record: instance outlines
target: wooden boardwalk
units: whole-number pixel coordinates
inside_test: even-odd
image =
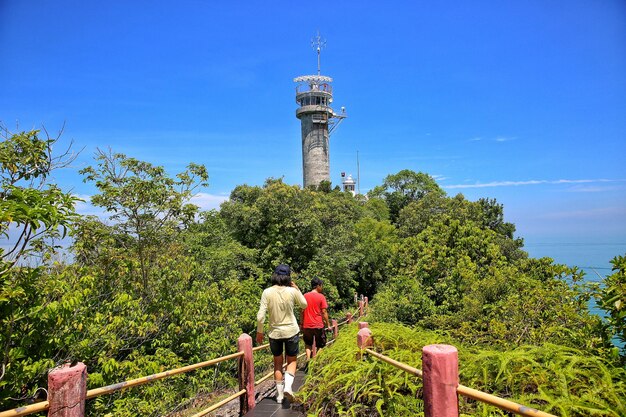
[[[285,397],[282,404],[276,403],[275,396],[265,398],[257,404],[254,408],[244,415],[250,417],[302,417],[306,415],[298,408],[292,409],[288,399]],[[294,392],[299,390],[304,381],[306,375],[303,371],[297,370],[293,387]]]

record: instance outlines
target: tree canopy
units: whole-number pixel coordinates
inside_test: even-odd
[[[333,318],[352,308],[355,293],[372,298],[372,321],[401,324],[438,340],[453,340],[460,345],[499,353],[525,348],[539,356],[576,349],[578,354],[596,358],[619,379],[623,365],[610,339],[616,335],[624,340],[624,257],[614,259],[615,270],[603,286],[587,287],[578,268],[555,264],[550,258],[532,259],[523,249],[523,240],[515,235],[515,226],[505,220],[503,206],[491,198],[470,202],[461,195],[448,197],[430,175],[406,170],[390,175],[366,197],[343,192],[329,184],[306,189],[269,178],[262,186],[238,185],[220,209],[203,212],[189,202],[194,192],[208,183],[207,169],[193,163],[172,178],[163,168],[119,153],[97,151],[94,165],[82,170],[85,180],[98,190],[90,202],[104,209],[109,218],[76,215],[74,208],[75,197],[46,181],[60,160],[51,153],[54,140],[40,139],[37,131],[9,135],[0,144],[2,184],[0,223],[3,238],[13,245],[3,245],[0,279],[0,342],[3,369],[0,378],[0,408],[5,409],[43,398],[47,369],[67,361],[81,360],[89,366],[89,389],[231,353],[241,332],[255,332],[255,316],[261,292],[268,285],[272,269],[279,263],[289,263],[300,287],[306,290],[312,277],[322,278]],[[207,370],[88,403],[89,415],[167,415],[200,394],[234,385],[235,364],[225,365],[215,370]],[[55,258],[55,239],[71,232],[71,258]],[[595,296],[610,317],[605,321],[588,313],[588,301]],[[494,389],[513,390],[495,375]],[[560,395],[557,388],[549,385],[547,395]],[[269,366],[270,357],[259,360],[261,366]],[[540,349],[549,343],[553,350]],[[524,372],[516,367],[511,374]]]

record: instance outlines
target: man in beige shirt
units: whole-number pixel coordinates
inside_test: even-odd
[[[269,335],[270,348],[274,357],[274,374],[277,391],[277,402],[282,404],[283,394],[293,401],[293,395],[292,386],[296,370],[299,347],[299,327],[294,312],[295,305],[305,309],[308,303],[297,286],[291,279],[289,266],[282,264],[276,268],[272,278],[272,287],[265,289],[262,294],[259,310],[257,316],[257,331],[256,340],[259,345],[265,340],[263,331],[266,313],[269,312]],[[282,368],[283,364],[283,349],[284,349],[287,361],[287,369],[283,380]]]

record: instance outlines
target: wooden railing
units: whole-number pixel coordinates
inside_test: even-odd
[[[48,400],[34,404],[0,412],[0,417],[13,417],[24,416],[48,411],[48,416],[61,417],[84,417],[86,400],[113,393],[120,390],[137,386],[220,363],[221,362],[234,359],[238,359],[238,372],[239,390],[226,398],[191,416],[198,417],[204,416],[235,399],[240,397],[240,415],[255,407],[255,387],[272,376],[274,372],[269,372],[258,380],[254,381],[254,366],[253,353],[257,351],[267,349],[269,344],[253,347],[251,337],[244,333],[237,339],[238,351],[234,353],[210,360],[159,373],[89,390],[86,389],[87,367],[81,361],[72,366],[67,364],[50,371],[48,377]],[[354,313],[348,313],[343,321],[332,320],[333,341],[337,338],[339,326],[351,323],[355,317],[363,316],[368,303],[367,299],[362,297],[358,302],[358,308]],[[298,358],[306,354],[302,353]]]
[[[360,329],[357,335],[357,345],[363,352],[406,372],[423,379],[424,412],[426,417],[458,417],[458,394],[499,408],[518,415],[533,417],[557,417],[551,414],[489,394],[459,384],[458,361],[458,351],[454,346],[440,344],[424,346],[422,350],[422,362],[424,370],[420,370],[386,356],[373,350],[373,337],[367,322],[359,322]]]

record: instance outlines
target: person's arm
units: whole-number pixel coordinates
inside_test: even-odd
[[[295,289],[296,299],[297,302],[302,309],[306,308],[308,304],[304,296],[301,292],[297,286],[295,282],[292,281],[291,287]]]
[[[256,340],[259,345],[263,342],[264,336],[263,332],[264,324],[265,319],[267,310],[267,298],[265,290],[262,294],[259,310],[257,314],[257,327]]]
[[[327,312],[327,308],[322,308],[322,310],[321,310],[324,321],[326,324],[326,328],[330,328],[331,327],[328,314]]]

